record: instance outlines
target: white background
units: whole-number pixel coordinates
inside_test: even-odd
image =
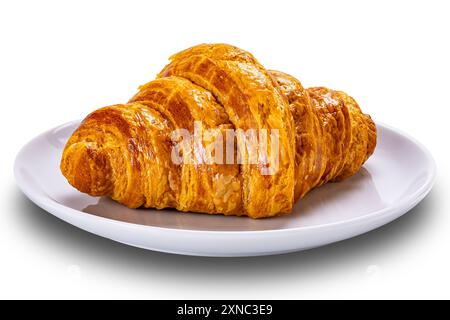
[[[0,6],[0,133],[1,140],[0,173],[0,298],[370,298],[450,298],[450,270],[449,143],[450,7],[448,1],[231,1],[128,1],[1,1]],[[35,206],[22,195],[15,184],[12,173],[14,157],[22,145],[39,133],[62,123],[83,117],[89,112],[101,106],[124,102],[134,93],[138,85],[148,81],[163,67],[171,53],[202,42],[227,42],[249,50],[267,67],[286,71],[300,78],[306,86],[321,85],[344,90],[354,96],[365,111],[377,119],[406,131],[426,145],[435,157],[438,168],[438,179],[432,192],[421,204],[399,220],[363,236],[311,251],[271,257],[228,259],[184,257],[146,251],[129,247],[86,233],[58,220]]]

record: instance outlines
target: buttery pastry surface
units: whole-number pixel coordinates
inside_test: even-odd
[[[355,174],[373,152],[376,144],[376,128],[370,116],[363,114],[355,100],[343,92],[320,87],[305,89],[296,78],[278,71],[268,71],[248,52],[226,44],[205,44],[190,48],[172,56],[169,63],[160,73],[157,79],[143,85],[128,103],[101,108],[88,115],[66,143],[61,162],[61,171],[72,186],[85,193],[95,196],[107,196],[129,207],[175,208],[184,211],[231,215],[245,215],[255,218],[267,217],[290,212],[295,202],[313,188],[331,181],[338,181]],[[239,139],[236,140],[235,152],[241,151],[241,163],[222,164],[208,163],[188,163],[187,156],[199,157],[195,152],[204,153],[215,142],[216,136],[191,147],[195,154],[182,153],[183,162],[178,164],[172,160],[174,130],[183,129],[190,133],[195,133],[194,123],[200,123],[206,129],[225,134],[228,130],[264,129],[277,131],[279,152],[277,168],[272,174],[264,174],[261,168],[274,163],[253,163]]]

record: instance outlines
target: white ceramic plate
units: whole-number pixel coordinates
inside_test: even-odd
[[[369,231],[388,223],[404,214],[424,198],[431,188],[435,177],[435,164],[428,151],[416,141],[392,128],[378,124],[378,144],[375,152],[358,174],[342,182],[328,184],[313,191],[297,203],[292,214],[271,219],[255,220],[244,217],[227,217],[216,215],[181,213],[174,210],[129,209],[106,198],[96,198],[81,193],[70,186],[60,172],[59,163],[65,142],[80,122],[75,121],[41,134],[26,145],[17,156],[14,169],[17,182],[24,193],[36,204],[59,218],[85,230],[110,239],[134,246],[152,250],[181,254],[207,256],[242,256],[267,255],[309,249],[349,238]]]

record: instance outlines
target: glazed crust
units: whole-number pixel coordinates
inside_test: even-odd
[[[61,170],[69,183],[82,192],[95,196],[107,196],[129,207],[175,208],[184,211],[231,215],[246,215],[256,219],[290,212],[294,203],[311,189],[330,181],[337,181],[355,174],[375,149],[376,141],[376,128],[370,117],[362,113],[354,99],[342,92],[323,88],[304,89],[300,82],[292,76],[276,71],[268,71],[249,53],[233,46],[222,44],[196,46],[170,57],[171,62],[162,70],[157,79],[140,87],[138,92],[128,103],[101,108],[88,115],[66,144],[61,161]],[[228,164],[189,162],[187,157],[204,155],[218,137],[214,135],[199,144],[188,139],[188,149],[181,151],[182,163],[173,163],[173,130],[182,129],[191,134],[195,134],[195,124],[201,122],[202,129],[215,132],[228,139],[226,133],[229,129],[240,130],[258,129],[275,130],[278,134],[279,160],[253,163],[241,140],[232,136],[235,154],[241,151],[241,162]],[[275,169],[269,174],[261,168]],[[269,138],[269,154],[272,146]],[[187,150],[194,150],[192,155]]]
[[[271,74],[278,83],[280,91],[288,98],[291,112],[294,118],[296,138],[295,161],[295,201],[304,196],[307,192],[316,187],[331,181],[339,181],[355,174],[374,151],[376,144],[376,127],[370,116],[362,113],[360,108],[354,99],[342,91],[336,91],[323,87],[318,87],[305,89],[297,79],[285,73],[271,70]]]

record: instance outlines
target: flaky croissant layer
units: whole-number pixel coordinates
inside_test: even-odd
[[[255,218],[267,217],[290,212],[295,202],[313,188],[328,182],[341,180],[355,174],[373,152],[376,144],[376,127],[370,116],[363,114],[355,100],[343,92],[320,87],[304,89],[298,79],[278,71],[268,71],[248,52],[226,44],[205,44],[190,48],[171,57],[171,61],[154,80],[140,87],[139,92],[127,103],[101,108],[88,115],[67,142],[61,159],[61,171],[72,186],[85,193],[95,196],[107,196],[129,207],[175,208],[184,211],[231,215],[245,215]],[[180,129],[194,134],[196,123],[202,123],[203,127],[225,135],[230,130],[271,130],[277,132],[277,169],[268,174],[261,170],[268,165],[262,158],[252,163],[250,154],[242,151],[240,162],[222,163],[173,162],[173,132]],[[208,144],[188,140],[195,156],[209,148]],[[237,153],[244,149],[237,140],[235,148]],[[188,157],[186,151],[181,158]]]

